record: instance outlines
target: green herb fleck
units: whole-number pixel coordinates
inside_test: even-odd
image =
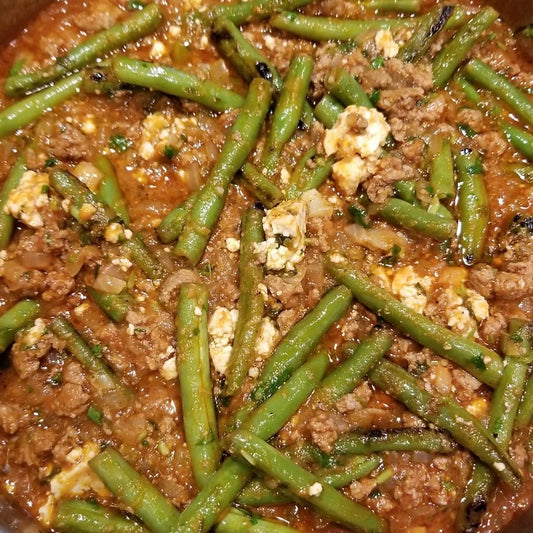
[[[132,142],[131,140],[119,134],[113,134],[109,140],[109,147],[118,153],[123,153],[131,146]]]
[[[87,414],[86,412],[88,418],[93,422],[98,425],[101,426],[103,421],[103,413],[93,405],[88,406]]]
[[[370,65],[372,69],[377,69],[382,68],[385,64],[385,58],[381,56],[379,56],[372,60]]]
[[[394,266],[397,262],[402,251],[401,247],[395,244],[391,249],[388,255],[380,259],[379,263],[381,266],[390,267]]]
[[[139,0],[130,0],[127,5],[127,9],[131,11],[136,10],[143,10],[146,5],[145,3]]]
[[[58,164],[58,160],[54,158],[50,158],[45,161],[45,168],[49,168],[54,167]]]
[[[477,135],[477,132],[467,124],[461,123],[457,124],[457,126],[459,130],[463,135],[471,138]]]
[[[179,151],[177,148],[171,145],[166,145],[163,152],[165,157],[170,160],[172,160],[177,154],[178,156]]]

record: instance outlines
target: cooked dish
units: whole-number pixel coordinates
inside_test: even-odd
[[[0,197],[0,456],[2,491],[49,531],[184,532],[496,532],[532,500],[531,460],[533,295],[533,71],[516,40],[531,38],[528,28],[515,35],[488,5],[421,0],[252,0],[242,3],[117,0],[58,0],[45,9],[1,54],[0,168],[4,177]]]

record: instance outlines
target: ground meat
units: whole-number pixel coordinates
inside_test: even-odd
[[[65,271],[51,271],[46,278],[46,284],[47,288],[43,291],[42,295],[43,301],[56,301],[66,296],[74,289],[75,283],[75,279]]]
[[[494,294],[494,287],[497,271],[493,268],[486,264],[481,263],[474,266],[469,272],[468,285],[477,292],[486,298],[492,298]]]
[[[507,321],[502,313],[496,313],[491,315],[483,321],[478,331],[481,338],[490,345],[496,348],[499,346],[501,336],[507,328]]]
[[[405,88],[390,90],[382,90],[380,96],[378,103],[378,107],[384,111],[388,117],[404,118],[416,107],[418,102],[424,97],[424,91],[418,87],[413,88]]]
[[[12,362],[13,366],[19,375],[21,379],[25,379],[31,376],[39,369],[40,363],[40,359],[46,355],[50,351],[52,344],[52,334],[44,334],[35,345],[31,346],[25,345],[24,338],[19,337],[13,345],[11,351]]]
[[[73,418],[78,415],[86,411],[90,399],[90,395],[87,391],[85,375],[81,366],[77,361],[71,361],[66,364],[62,374],[62,383],[58,388],[58,392],[55,396],[51,404],[53,412],[57,415],[69,417]]]
[[[461,369],[453,369],[452,372],[453,381],[456,391],[456,398],[462,401],[469,401],[475,396],[475,392],[481,387],[482,383],[469,373]]]
[[[334,413],[330,413],[321,411],[311,418],[308,423],[308,428],[310,432],[313,442],[319,446],[324,452],[330,453],[334,443],[338,439],[339,435],[349,430],[350,427],[344,418]]]
[[[47,143],[51,155],[61,160],[72,161],[78,161],[87,157],[90,153],[90,141],[86,135],[77,127],[67,122],[62,122],[55,125],[55,130],[46,139],[45,145]]]
[[[351,393],[344,395],[335,405],[336,409],[341,413],[347,413],[351,411],[356,411],[367,405],[372,395],[372,391],[367,381],[365,382],[359,386]]]
[[[371,201],[377,203],[383,203],[392,195],[393,191],[392,184],[397,181],[413,179],[415,175],[415,169],[409,165],[405,164],[400,158],[393,155],[388,155],[378,160],[377,170],[373,176],[365,181],[363,185]]]
[[[304,293],[302,282],[303,276],[303,272],[301,272],[294,276],[289,276],[267,275],[264,280],[265,285],[267,286],[270,292],[276,299],[280,301],[285,308],[296,307],[300,305],[300,299],[296,297]]]
[[[474,138],[475,144],[479,150],[485,153],[490,153],[495,156],[503,154],[508,148],[508,143],[500,133],[496,131],[491,131],[476,135]]]
[[[25,414],[22,408],[15,404],[4,402],[0,402],[0,427],[6,434],[11,435],[15,434],[18,430],[21,424],[24,423]]]

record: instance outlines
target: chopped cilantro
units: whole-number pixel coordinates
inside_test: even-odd
[[[378,69],[383,67],[385,63],[385,58],[381,56],[379,56],[372,60],[370,65],[372,69]]]
[[[88,418],[96,424],[100,426],[102,425],[103,419],[103,413],[93,405],[88,406],[87,414],[86,412]]]
[[[94,355],[101,355],[103,351],[102,346],[98,344],[99,345],[93,345],[91,349]]]
[[[58,164],[58,160],[54,158],[48,158],[45,162],[45,168],[49,168],[54,167]]]
[[[166,145],[164,148],[163,152],[166,158],[170,160],[172,160],[177,154],[178,156],[179,151],[177,148],[171,145]]]
[[[147,4],[139,0],[129,0],[127,7],[127,9],[131,11],[136,10],[143,10],[146,5]]]
[[[375,90],[370,94],[369,98],[372,104],[375,106],[378,104],[381,94],[381,91],[379,90]]]
[[[109,140],[109,147],[115,151],[119,153],[123,153],[131,146],[132,142],[131,140],[119,134],[113,134]]]
[[[348,209],[350,215],[354,223],[359,225],[366,229],[371,226],[371,222],[365,209],[355,204],[351,204]]]
[[[380,259],[379,264],[382,266],[390,267],[394,266],[397,262],[400,254],[402,250],[401,247],[395,244],[391,249],[388,255]]]
[[[473,137],[477,135],[477,132],[467,124],[462,123],[458,123],[460,124],[457,124],[457,127],[461,133],[465,136],[469,137]]]

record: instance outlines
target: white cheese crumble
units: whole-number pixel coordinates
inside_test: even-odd
[[[381,54],[385,59],[389,59],[397,56],[399,51],[399,45],[395,42],[392,34],[389,29],[381,29],[376,32],[375,38],[375,43],[379,54]]]
[[[375,109],[352,105],[346,108],[339,116],[333,128],[326,130],[324,140],[324,147],[327,155],[335,155],[338,160],[333,166],[332,172],[333,178],[344,193],[351,195],[355,194],[359,184],[370,176],[375,170],[376,159],[390,132],[390,127],[387,123],[384,115]]]
[[[230,238],[226,238],[225,245],[226,243],[226,249],[231,252],[238,252],[240,249],[240,240],[235,238],[229,237]]]
[[[310,486],[308,490],[309,497],[310,496],[312,496],[319,497],[323,490],[323,486],[320,483],[316,482]]]
[[[234,309],[230,310],[224,307],[217,307],[213,313],[208,323],[208,332],[210,337],[209,348],[210,356],[216,371],[222,374],[226,374],[232,347],[238,315],[238,310]]]
[[[10,191],[7,201],[4,207],[4,212],[11,215],[15,218],[20,220],[29,227],[38,228],[44,226],[43,221],[38,209],[48,204],[49,200],[47,192],[49,185],[49,178],[47,174],[43,173],[37,173],[33,171],[26,171],[22,176],[20,181],[17,187]]]
[[[275,345],[279,340],[281,335],[274,322],[271,318],[266,317],[262,319],[258,333],[256,344],[255,346],[257,355],[263,357],[270,356]]]
[[[29,346],[35,346],[44,334],[46,329],[46,323],[42,318],[37,318],[33,326],[28,330],[25,333],[21,340],[24,345]]]
[[[469,336],[471,335],[478,336],[477,331],[478,325],[489,316],[489,306],[485,298],[475,291],[470,289],[462,289],[459,294],[456,289],[450,287],[445,291],[446,303],[445,313],[447,320],[447,325],[454,331],[463,336]]]
[[[80,496],[89,491],[93,491],[102,497],[108,497],[109,493],[103,483],[88,465],[88,461],[97,455],[100,450],[98,445],[93,442],[88,442],[83,447],[75,448],[65,457],[69,464],[62,469],[63,470],[53,477],[50,482],[50,493],[46,502],[39,510],[39,515],[42,521],[48,525],[52,518],[56,501],[66,497],[70,498]]]
[[[126,272],[132,267],[133,263],[128,259],[124,257],[120,257],[122,258],[116,258],[112,259],[111,263],[114,265],[119,266],[122,271]]]
[[[427,303],[427,292],[430,290],[432,281],[429,276],[420,277],[414,271],[411,265],[401,268],[395,272],[391,284],[392,293],[396,296],[406,305],[418,313],[423,313]]]
[[[157,60],[162,58],[167,55],[168,55],[168,51],[166,46],[165,45],[162,41],[156,40],[154,42],[150,51],[150,56],[153,60]]]
[[[106,228],[104,233],[104,237],[106,241],[112,243],[116,243],[125,236],[124,229],[120,223],[114,222],[109,224]]]
[[[174,152],[178,151],[184,142],[186,128],[197,125],[197,121],[195,117],[178,117],[173,120],[161,113],[157,112],[147,116],[143,123],[143,127],[138,152],[141,158],[145,160],[157,160],[165,156],[169,149]]]
[[[263,224],[266,240],[255,245],[255,249],[260,261],[266,264],[268,270],[284,270],[289,271],[294,270],[294,265],[302,261],[305,251],[305,241],[307,206],[303,200],[289,200],[281,203],[267,212],[263,220]]]
[[[164,379],[169,380],[177,379],[178,375],[177,361],[175,355],[166,360],[163,364],[160,370],[160,373]]]

